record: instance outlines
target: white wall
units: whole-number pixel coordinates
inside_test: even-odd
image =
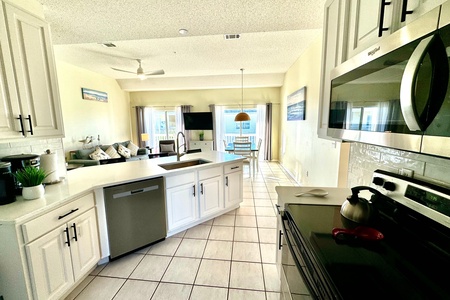
[[[131,136],[130,102],[128,93],[122,90],[117,83],[116,80],[57,60],[57,66],[58,78],[65,131],[65,137],[63,140],[65,151],[80,149],[82,145],[79,140],[87,136],[92,136],[96,139],[100,134],[100,144],[107,144],[129,140]],[[82,99],[81,88],[89,88],[95,90],[106,92],[108,95],[108,103]]]
[[[280,146],[279,155],[281,164],[297,181],[301,186],[337,186],[338,182],[340,151],[340,143],[336,143],[328,140],[317,138],[317,131],[319,108],[319,92],[322,43],[321,37],[318,37],[316,41],[307,49],[289,69],[285,75],[284,84],[281,90],[280,98],[281,102],[281,123]],[[306,85],[306,120],[300,121],[287,121],[287,97],[291,94]]]

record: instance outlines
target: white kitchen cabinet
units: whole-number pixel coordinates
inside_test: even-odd
[[[26,246],[30,261],[30,271],[35,293],[37,299],[57,299],[67,290],[71,287],[74,282],[74,278],[72,270],[72,264],[70,250],[66,243],[67,238],[64,233],[67,228],[66,224],[59,227]]]
[[[189,142],[189,150],[196,149],[201,149],[202,152],[208,151],[212,151],[213,149],[213,141],[200,141],[192,140],[190,141]]]
[[[197,213],[197,202],[196,175],[194,172],[190,172],[174,176],[166,177],[166,189],[167,211],[167,217],[168,233],[193,222],[198,218]]]
[[[0,95],[1,106],[0,113],[1,139],[21,138],[26,137],[63,137],[63,126],[55,64],[49,26],[46,22],[8,3],[1,2],[0,21],[2,25],[0,31],[1,58],[4,63],[1,67],[0,84]]]
[[[70,288],[93,268],[100,259],[99,243],[95,209],[91,208],[90,210],[70,220],[55,229],[32,242],[26,245],[26,251],[29,258],[30,273],[34,292],[37,299],[59,299]]]
[[[318,137],[330,139],[327,135],[330,99],[331,82],[330,71],[346,60],[345,59],[346,39],[344,35],[347,30],[348,25],[346,17],[349,6],[349,2],[345,0],[328,0],[325,5],[324,18],[322,55],[320,95],[319,110]]]
[[[243,162],[234,162],[236,163],[224,165],[224,197],[225,207],[229,207],[234,206],[242,202],[243,190]]]
[[[443,3],[446,0],[410,0],[406,1],[400,0],[351,0],[348,18],[349,24],[347,36],[347,50],[346,59],[350,58],[373,45],[383,38],[391,34],[407,24],[411,22]]]
[[[219,167],[210,168],[199,171],[199,192],[200,214],[200,218],[206,217],[215,213],[223,209],[224,205],[223,198],[223,193],[222,176],[223,172],[221,166],[217,166]]]

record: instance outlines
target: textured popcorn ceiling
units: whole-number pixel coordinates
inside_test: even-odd
[[[117,79],[122,87],[127,90],[154,90],[204,88],[237,87],[241,86],[240,68],[244,68],[244,86],[249,87],[282,85],[283,75],[313,40],[319,37],[322,31],[324,0],[291,0],[287,1],[277,0],[222,0],[189,0],[185,1],[157,0],[39,0],[44,6],[45,19],[50,23],[55,51],[56,59]],[[135,58],[140,58],[145,72],[164,69],[165,75],[152,76],[144,81],[137,80],[135,75],[114,71],[111,67],[135,71],[138,66]],[[224,40],[223,34],[242,34],[239,40]],[[99,44],[103,42],[113,42],[117,48],[106,48]],[[181,37],[177,30],[181,28],[189,29],[189,34]]]

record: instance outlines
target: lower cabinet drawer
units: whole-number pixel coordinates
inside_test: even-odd
[[[36,218],[22,225],[22,230],[24,238],[24,242],[27,243],[31,241],[61,225],[65,223],[68,218],[75,217],[86,211],[90,208],[95,206],[95,201],[93,193],[91,193],[77,199],[54,210],[46,214]]]

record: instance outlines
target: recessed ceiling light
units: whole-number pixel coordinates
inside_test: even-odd
[[[106,43],[101,43],[101,45],[105,47],[112,48],[116,47],[116,45],[110,42],[104,42]]]
[[[182,35],[187,35],[188,34],[188,30],[186,29],[182,29],[184,28],[180,29],[179,30],[179,34]]]

